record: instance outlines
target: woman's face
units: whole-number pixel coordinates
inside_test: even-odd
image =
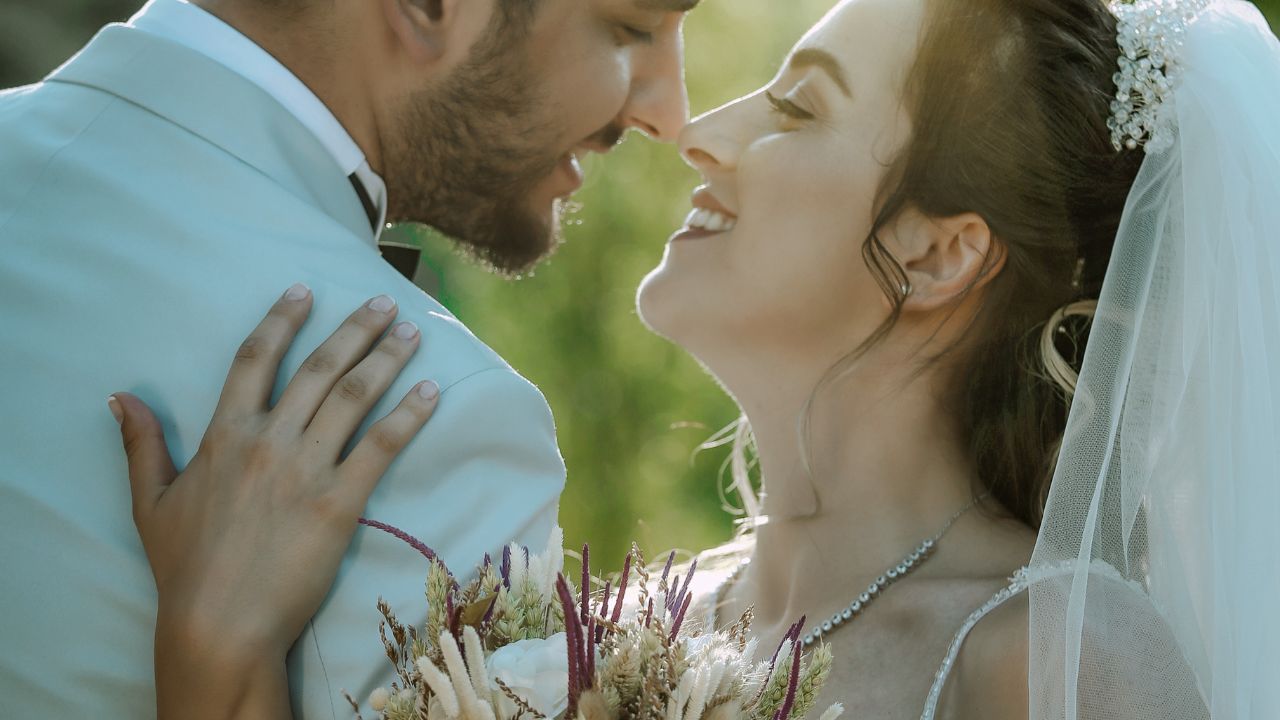
[[[693,196],[694,214],[668,244],[662,263],[644,280],[637,299],[641,316],[649,326],[715,367],[716,358],[770,346],[790,352],[848,352],[885,320],[889,305],[862,258],[861,247],[871,228],[874,198],[887,164],[909,136],[909,122],[902,109],[902,82],[915,56],[925,0],[843,0],[801,40],[775,79],[763,89],[694,120],[682,133],[679,148],[686,159],[707,181]]]

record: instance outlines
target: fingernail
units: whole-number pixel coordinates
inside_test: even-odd
[[[284,299],[291,301],[298,301],[306,298],[310,293],[309,287],[301,283],[295,283],[284,294]]]
[[[428,401],[436,400],[440,393],[439,385],[435,382],[429,380],[422,383],[418,386],[417,391],[421,398]]]
[[[395,301],[390,297],[386,295],[381,295],[374,298],[368,302],[368,307],[376,312],[385,313],[390,312],[395,306]]]
[[[393,334],[398,338],[405,340],[411,340],[419,333],[418,328],[413,322],[405,322],[397,325],[393,330]]]
[[[121,405],[117,398],[113,395],[107,398],[107,403],[110,411],[118,424],[122,424],[123,420],[123,410]]]

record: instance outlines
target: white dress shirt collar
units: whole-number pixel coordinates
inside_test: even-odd
[[[387,198],[385,183],[372,169],[360,147],[329,109],[298,77],[261,47],[227,23],[186,0],[152,0],[128,21],[132,27],[190,48],[225,66],[266,91],[312,132],[329,152],[346,176],[355,175],[364,186],[376,209],[377,221],[372,229],[376,241],[386,220]]]

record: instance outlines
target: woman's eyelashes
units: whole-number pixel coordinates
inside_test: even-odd
[[[620,37],[624,44],[628,44],[637,43],[645,45],[652,45],[655,41],[655,32],[648,31],[626,24],[619,25]]]
[[[786,118],[791,120],[804,121],[810,121],[815,119],[816,115],[812,112],[805,109],[788,98],[779,98],[769,91],[765,91],[765,95],[772,108],[773,112]]]

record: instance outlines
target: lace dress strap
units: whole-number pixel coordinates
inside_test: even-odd
[[[980,607],[970,614],[952,640],[942,664],[936,674],[926,702],[925,708],[921,716],[921,720],[934,720],[940,696],[964,642],[977,623],[1002,604],[1025,591],[1030,584],[1027,569],[1023,567],[1015,573],[1008,585],[1000,590]]]

